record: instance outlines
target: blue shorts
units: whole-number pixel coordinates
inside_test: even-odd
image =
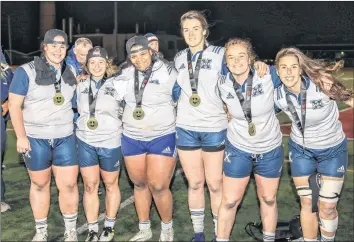
[[[302,146],[289,139],[289,161],[291,164],[291,172],[293,177],[305,176],[309,176],[316,172],[326,176],[335,177],[343,177],[346,172],[348,164],[348,152],[347,139],[345,139],[339,144],[333,147],[325,149],[310,149],[305,147],[303,152]]]
[[[268,152],[261,154],[252,154],[241,150],[232,145],[227,139],[226,142],[226,146],[224,155],[223,166],[223,171],[225,176],[235,178],[242,178],[250,176],[254,167],[254,173],[267,178],[276,178],[280,177],[282,172],[283,156],[283,149],[282,145]]]
[[[176,140],[177,148],[181,150],[194,150],[201,149],[206,152],[216,152],[221,151],[225,149],[226,129],[219,132],[199,132],[187,130],[182,128],[176,127]]]
[[[121,147],[111,149],[107,148],[101,148],[95,147],[84,142],[77,137],[78,151],[78,159],[80,168],[84,167],[88,167],[92,166],[99,165],[101,169],[108,172],[112,172],[120,170],[120,165],[122,158]]]
[[[156,138],[150,141],[141,141],[133,139],[123,135],[122,138],[122,146],[121,144],[123,156],[133,156],[143,154],[152,154],[165,156],[172,157],[176,157],[175,136],[175,132],[170,134]]]
[[[63,138],[51,139],[39,139],[28,137],[31,147],[31,151],[24,154],[23,157],[25,162],[28,169],[32,171],[37,171],[44,170],[52,166],[71,166],[78,165],[77,159],[76,144],[76,138],[74,134]]]

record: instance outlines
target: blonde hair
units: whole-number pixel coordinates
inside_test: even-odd
[[[180,26],[182,35],[183,37],[183,22],[188,19],[196,19],[200,22],[203,29],[204,30],[206,31],[205,38],[203,39],[205,39],[209,36],[209,32],[208,25],[206,18],[201,12],[195,10],[191,10],[181,16],[180,21]]]
[[[333,63],[329,63],[322,60],[318,60],[312,59],[308,57],[302,52],[299,49],[292,47],[288,48],[283,48],[277,53],[275,61],[277,70],[279,67],[279,61],[282,57],[289,56],[293,56],[297,58],[301,71],[305,73],[320,89],[324,93],[329,97],[336,100],[346,101],[350,99],[353,95],[353,90],[346,88],[337,78],[332,75],[337,71],[344,66],[344,61],[341,61]],[[330,90],[325,89],[323,85],[328,83],[332,83]]]
[[[225,45],[225,55],[227,51],[231,46],[237,45],[241,45],[245,47],[247,51],[247,53],[250,59],[251,65],[252,65],[255,63],[257,56],[253,49],[253,47],[250,40],[249,39],[233,38],[229,40],[228,41]]]
[[[113,60],[111,59],[106,59],[106,70],[104,76],[107,78],[109,78],[115,75],[119,72],[120,68],[117,66],[113,64]],[[88,60],[84,68],[87,73],[91,75],[90,70],[89,72],[88,63],[89,63]]]
[[[94,46],[93,45],[90,39],[82,37],[83,38],[78,38],[75,42],[75,47],[77,47],[81,45],[84,47],[86,47],[88,45]]]

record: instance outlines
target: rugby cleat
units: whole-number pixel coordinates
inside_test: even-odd
[[[144,241],[148,240],[152,238],[152,232],[150,228],[145,230],[140,230],[136,235],[132,237],[129,241]]]
[[[98,241],[98,233],[92,230],[90,231],[89,232],[89,233],[85,241]]]
[[[173,228],[172,228],[165,230],[161,230],[161,232],[160,236],[159,241],[173,241],[174,236],[174,232]]]
[[[111,227],[104,227],[99,239],[99,241],[112,241],[114,237],[114,229]]]

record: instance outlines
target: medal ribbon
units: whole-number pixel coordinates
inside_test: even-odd
[[[203,52],[200,53],[197,60],[195,68],[194,73],[193,72],[192,57],[191,52],[189,49],[187,52],[187,59],[189,75],[192,92],[193,94],[196,93],[197,93],[198,85],[198,79],[201,61],[203,53]]]
[[[138,70],[135,69],[135,78],[134,87],[136,103],[136,108],[141,108],[142,104],[143,95],[145,88],[152,73],[152,66],[150,66],[144,73],[144,79],[141,85],[139,90],[139,74]]]
[[[95,96],[93,96],[92,87],[91,88],[92,77],[90,77],[89,94],[88,96],[89,100],[89,106],[90,118],[95,117],[95,112],[97,97],[100,89],[104,84],[106,80],[105,76],[101,81],[101,85],[97,88],[97,92],[96,92]]]

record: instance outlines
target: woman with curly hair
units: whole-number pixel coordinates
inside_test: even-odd
[[[77,105],[80,116],[77,121],[77,128],[76,132],[78,147],[78,158],[80,169],[84,184],[84,198],[83,202],[88,223],[88,227],[89,233],[86,241],[98,241],[98,220],[99,206],[98,189],[101,174],[106,190],[106,214],[103,231],[100,236],[100,241],[111,241],[114,236],[114,227],[117,214],[121,199],[118,183],[120,164],[122,160],[121,145],[122,124],[118,114],[122,97],[121,91],[125,88],[116,88],[116,82],[114,75],[117,71],[108,58],[107,51],[103,48],[99,47],[95,47],[88,51],[87,62],[85,67],[90,75],[85,81],[79,83],[77,89]]]
[[[276,55],[276,64],[277,72],[283,84],[275,90],[274,98],[276,106],[285,112],[293,122],[289,142],[289,159],[291,163],[291,170],[294,183],[301,201],[301,209],[300,218],[304,241],[317,241],[318,227],[320,223],[321,241],[333,241],[338,227],[338,214],[336,207],[343,185],[344,176],[346,172],[348,163],[348,154],[347,141],[339,117],[339,113],[336,100],[344,101],[352,106],[353,91],[346,89],[332,74],[342,66],[341,61],[334,65],[310,58],[296,48],[283,48]],[[312,193],[315,192],[310,188],[311,176],[320,181],[319,197],[314,197]],[[316,214],[317,201],[313,203],[312,199],[319,199],[318,216]]]

